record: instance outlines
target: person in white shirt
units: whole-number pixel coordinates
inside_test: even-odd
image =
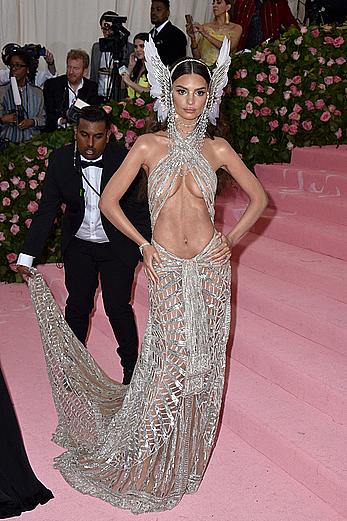
[[[44,57],[43,57],[46,62],[47,66],[44,70],[36,70],[35,77],[33,83],[38,87],[42,88],[46,80],[56,77],[56,72],[55,61],[53,53],[47,49]],[[0,85],[3,85],[9,82],[10,76],[10,72],[9,68],[7,69],[0,69]],[[31,83],[31,79],[29,76],[29,80]]]

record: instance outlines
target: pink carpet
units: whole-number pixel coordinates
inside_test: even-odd
[[[270,204],[264,216],[233,253],[234,298],[231,354],[222,425],[216,447],[201,487],[196,494],[184,497],[180,505],[170,512],[141,515],[135,518],[151,521],[342,521],[347,519],[347,320],[347,147],[294,149],[291,165],[259,165],[256,170],[270,197]],[[38,476],[55,493],[55,500],[21,516],[29,521],[123,521],[135,519],[134,515],[72,490],[52,467],[52,460],[61,450],[50,441],[56,420],[37,327],[26,286],[2,284],[0,294],[2,333],[1,362],[17,411],[30,460]],[[98,297],[88,347],[100,364],[112,376],[119,379],[121,372],[111,332]],[[228,230],[245,206],[245,199],[236,191],[218,199],[217,221],[220,228]],[[133,294],[139,329],[143,334],[147,311],[146,283],[140,269]],[[63,306],[65,295],[61,272],[52,264],[40,267],[59,303]]]

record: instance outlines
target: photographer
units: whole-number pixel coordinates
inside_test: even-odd
[[[9,62],[10,76],[16,78],[21,104],[16,106],[13,91],[10,83],[0,87],[0,139],[9,141],[15,143],[19,143],[30,140],[33,136],[39,132],[39,129],[44,127],[45,121],[45,115],[43,94],[41,89],[29,83],[28,78],[30,63],[30,56],[22,50],[18,50],[11,55]]]
[[[87,74],[89,63],[89,56],[84,50],[76,49],[71,49],[67,55],[67,59],[66,74],[47,80],[44,86],[44,97],[47,116],[46,131],[50,132],[66,125],[67,121],[66,113],[73,103],[78,99],[82,100],[88,104],[98,104],[99,100],[97,93],[97,84],[84,76]]]
[[[52,52],[40,45],[29,44],[22,47],[11,43],[4,46],[2,53],[2,59],[4,64],[9,68],[9,60],[14,51],[18,50],[22,50],[28,54],[30,59],[29,68],[28,81],[33,84],[41,88],[42,88],[46,79],[54,78],[56,75],[56,70],[54,57]],[[10,75],[10,69],[0,69],[0,85],[4,85],[9,81]],[[39,58],[42,56],[47,63],[47,68],[43,71],[38,71]]]
[[[98,94],[104,102],[110,99],[119,101],[126,96],[126,90],[121,88],[120,80],[115,86],[114,81],[114,72],[117,78],[118,71],[113,69],[113,60],[117,60],[116,67],[127,66],[129,61],[132,50],[132,46],[125,37],[124,45],[119,40],[123,40],[123,34],[120,34],[119,27],[114,32],[114,26],[111,20],[119,16],[113,11],[106,11],[101,16],[99,22],[103,37],[93,44],[91,54],[91,68],[90,79],[98,83]],[[117,48],[120,43],[116,57],[112,55],[111,49],[113,42]],[[108,46],[110,50],[103,50],[100,46],[100,41]],[[124,28],[121,29],[126,31]]]

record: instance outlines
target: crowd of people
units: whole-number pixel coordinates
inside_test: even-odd
[[[99,22],[102,38],[93,44],[90,58],[86,51],[72,48],[66,55],[66,74],[57,75],[53,54],[45,49],[46,70],[31,72],[31,52],[16,45],[6,58],[7,69],[0,70],[0,142],[20,143],[29,140],[40,131],[53,131],[69,124],[68,109],[79,99],[88,104],[100,104],[111,99],[119,101],[125,98],[135,98],[151,90],[144,61],[144,44],[151,35],[163,64],[171,67],[178,59],[186,56],[188,39],[193,57],[200,59],[210,67],[214,65],[225,36],[230,40],[230,52],[254,46],[271,37],[277,38],[280,31],[297,22],[291,13],[286,0],[212,0],[214,19],[209,23],[202,24],[194,21],[191,17],[187,16],[186,34],[170,22],[170,0],[153,0],[151,4],[150,17],[152,28],[149,32],[141,32],[135,36],[132,43],[119,38],[119,26],[112,24],[118,15],[113,11],[107,11],[101,15]],[[10,81],[10,77],[16,78],[21,100],[21,111],[15,103]],[[87,78],[90,65],[90,74]]]

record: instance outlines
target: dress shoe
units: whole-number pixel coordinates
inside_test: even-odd
[[[123,368],[123,385],[127,385],[130,384],[131,379],[133,374],[134,368],[135,367],[130,367],[132,368]]]

